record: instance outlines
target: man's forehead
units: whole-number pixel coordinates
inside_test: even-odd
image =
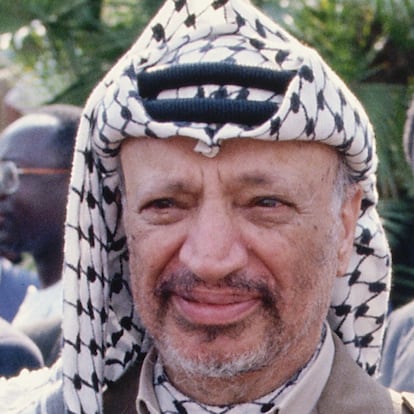
[[[235,154],[250,154],[257,157],[267,152],[275,154],[291,154],[292,157],[297,153],[303,154],[307,153],[311,157],[319,152],[323,152],[335,154],[340,154],[332,146],[316,142],[310,142],[295,140],[277,141],[273,141],[251,138],[238,138],[228,139],[220,143],[217,149],[217,154],[221,158]],[[197,156],[201,154],[198,150],[200,142],[192,137],[180,136],[176,136],[162,139],[149,137],[139,137],[126,139],[122,144],[121,152],[129,152],[138,156],[144,152],[156,152],[161,155],[163,154],[186,153],[194,155],[198,159],[202,159]]]
[[[207,158],[194,150],[196,140],[184,137],[176,137],[167,139],[140,138],[127,140],[122,146],[121,153],[121,160],[124,172],[128,175],[128,171],[155,181],[166,176],[187,178],[191,181],[198,174],[206,174],[217,171],[221,178],[236,177],[240,183],[256,185],[270,183],[282,177],[299,177],[304,174],[321,175],[338,165],[338,154],[331,146],[315,143],[293,142],[271,142],[252,139],[234,139],[224,142],[218,154],[213,158]]]

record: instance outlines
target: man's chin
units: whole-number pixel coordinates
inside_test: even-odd
[[[279,348],[277,344],[277,339],[273,341],[275,328],[270,328],[268,337],[264,332],[253,332],[254,336],[263,339],[256,341],[247,341],[243,338],[244,330],[239,327],[227,328],[221,327],[211,327],[201,336],[194,333],[182,332],[181,339],[187,335],[187,340],[178,343],[165,334],[155,343],[164,362],[172,371],[185,372],[192,375],[213,378],[228,378],[245,373],[259,370],[271,363],[275,355],[275,350]]]
[[[269,363],[269,351],[265,343],[263,345],[249,351],[228,353],[226,354],[218,352],[209,352],[202,354],[196,352],[193,356],[191,352],[187,352],[169,347],[163,349],[162,354],[162,358],[165,364],[174,372],[185,372],[190,375],[211,378],[230,378],[245,373],[260,370]]]

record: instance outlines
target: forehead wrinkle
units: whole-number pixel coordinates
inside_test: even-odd
[[[237,179],[237,183],[242,187],[272,187],[275,185],[282,185],[288,184],[287,180],[282,175],[277,174],[273,171],[268,172],[256,171],[250,172],[245,172],[240,175]]]
[[[267,175],[260,172],[253,172],[251,173],[243,173],[240,177],[240,183],[246,185],[260,186],[273,184],[275,180],[270,177]]]
[[[143,187],[143,193],[149,193],[153,191],[159,191],[169,193],[190,193],[194,191],[195,187],[194,183],[190,180],[176,179],[172,179],[166,178],[168,179],[158,180],[155,182],[148,182],[149,185]]]
[[[172,182],[166,182],[165,185],[165,190],[173,192],[186,193],[191,192],[191,191],[194,186],[192,182],[188,180],[185,182],[182,180],[176,180]]]

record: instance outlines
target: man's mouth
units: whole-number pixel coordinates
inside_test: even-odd
[[[200,290],[196,291],[192,291],[191,294],[184,294],[172,293],[171,298],[173,305],[181,316],[190,323],[200,325],[208,325],[213,326],[234,324],[245,319],[251,314],[261,305],[261,301],[260,297],[250,294],[240,294],[228,291],[209,291]]]

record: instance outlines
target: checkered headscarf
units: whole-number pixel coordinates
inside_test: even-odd
[[[129,283],[128,254],[122,219],[118,171],[120,146],[124,138],[144,136],[163,138],[179,135],[194,138],[200,151],[214,156],[222,140],[234,138],[253,138],[271,141],[293,140],[318,141],[332,146],[343,153],[355,179],[361,184],[364,194],[356,230],[353,255],[346,276],[337,280],[332,297],[329,321],[357,363],[373,375],[378,361],[383,331],[384,315],[387,309],[390,274],[390,253],[376,209],[375,171],[377,162],[373,130],[365,112],[357,100],[315,51],[303,45],[245,0],[167,0],[136,42],[93,91],[86,105],[78,136],[69,199],[66,233],[64,284],[64,345],[62,358],[65,402],[70,412],[91,414],[102,411],[102,390],[106,383],[117,380],[134,361],[148,350],[147,337],[134,308]]]

